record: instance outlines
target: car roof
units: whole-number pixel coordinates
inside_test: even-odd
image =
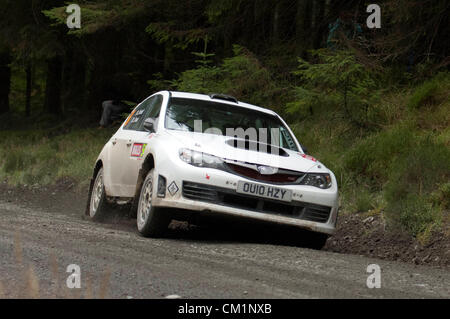
[[[247,103],[239,101],[237,103],[232,101],[214,98],[211,98],[209,95],[193,93],[174,91],[169,91],[172,97],[182,98],[193,99],[208,101],[236,106],[237,107],[242,107],[253,110],[262,112],[273,115],[277,115],[274,111],[264,108]]]

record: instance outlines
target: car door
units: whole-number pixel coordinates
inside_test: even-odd
[[[159,116],[163,100],[163,95],[155,95],[145,101],[144,111],[136,123],[136,125],[131,128],[132,134],[128,135],[127,145],[130,144],[129,147],[125,162],[126,163],[125,168],[126,171],[121,182],[125,185],[130,195],[134,197],[139,171],[145,159],[144,154],[148,149],[149,135],[151,134],[144,129],[144,121],[149,117],[157,119]],[[157,127],[155,127],[156,131]]]
[[[134,138],[141,120],[145,113],[148,103],[148,99],[147,99],[136,107],[127,121],[116,133],[112,138],[109,156],[109,164],[110,168],[109,170],[111,194],[114,196],[123,197],[133,196],[132,190],[127,182],[127,174],[129,174],[130,168],[126,167],[131,163],[127,162],[131,152]]]

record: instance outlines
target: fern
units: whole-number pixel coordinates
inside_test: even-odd
[[[298,69],[292,73],[297,76],[302,84],[293,88],[297,99],[286,106],[289,113],[297,113],[303,115],[312,114],[314,109],[319,105],[337,105],[343,110],[348,118],[355,123],[362,126],[368,126],[367,111],[376,102],[378,97],[377,84],[375,80],[376,74],[359,62],[354,54],[350,51],[330,51],[326,49],[319,49],[312,52],[313,57],[318,63],[311,63],[301,58],[298,59]]]

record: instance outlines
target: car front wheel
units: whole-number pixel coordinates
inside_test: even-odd
[[[153,180],[154,168],[148,172],[148,173],[143,183],[140,194],[137,213],[137,226],[139,233],[145,237],[157,237],[162,235],[167,228],[170,222],[170,218],[159,208],[153,206],[152,202],[153,198]]]

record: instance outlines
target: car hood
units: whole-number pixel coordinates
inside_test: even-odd
[[[167,134],[169,138],[173,139],[177,142],[178,146],[213,155],[224,159],[252,163],[260,165],[275,167],[291,170],[305,172],[313,171],[318,173],[323,172],[330,172],[321,162],[302,157],[302,153],[293,151],[286,149],[281,149],[280,154],[284,152],[284,156],[233,147],[228,141],[234,139],[228,136],[171,130],[166,130],[164,134]]]

